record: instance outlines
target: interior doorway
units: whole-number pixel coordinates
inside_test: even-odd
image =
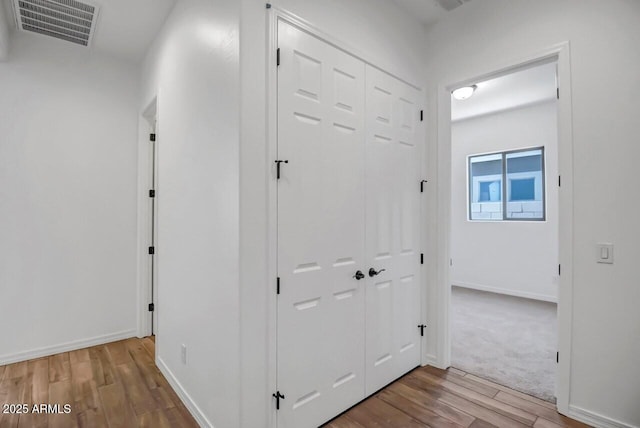
[[[139,237],[141,257],[140,267],[141,273],[140,277],[141,283],[140,293],[142,306],[141,311],[141,336],[155,336],[158,330],[157,311],[157,256],[156,252],[157,238],[157,212],[158,208],[157,197],[158,168],[157,164],[158,154],[158,141],[157,98],[154,98],[143,112],[140,128],[139,169],[139,190],[140,194],[139,211]]]
[[[558,340],[557,310],[559,275],[559,212],[558,111],[557,58],[552,58],[484,79],[479,79],[452,93],[451,112],[450,305],[451,366],[550,402],[555,402]]]

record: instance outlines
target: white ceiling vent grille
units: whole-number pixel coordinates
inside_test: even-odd
[[[87,47],[91,44],[99,7],[74,0],[14,0],[16,16],[16,21],[19,29],[57,38]]]
[[[439,5],[447,11],[450,11],[460,6],[464,3],[465,3],[471,0],[436,0]]]

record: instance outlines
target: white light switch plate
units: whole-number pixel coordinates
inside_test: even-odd
[[[597,243],[597,262],[607,264],[613,264],[613,244],[605,243]]]

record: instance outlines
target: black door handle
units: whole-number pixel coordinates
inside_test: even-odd
[[[357,280],[360,280],[364,278],[366,276],[361,272],[363,271],[358,270],[353,277],[354,278]]]
[[[281,173],[280,175],[281,169],[281,163],[289,164],[287,163],[290,161],[286,160],[275,160],[275,162],[277,166],[277,179],[280,179]]]
[[[386,269],[382,269],[378,271],[377,272],[374,268],[370,268],[368,273],[370,277],[373,277],[383,272],[384,271],[386,271]]]

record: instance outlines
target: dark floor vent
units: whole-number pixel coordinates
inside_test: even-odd
[[[14,6],[18,28],[24,31],[28,31],[56,38],[87,47],[90,46],[95,26],[98,10],[97,6],[73,0],[14,0]]]

